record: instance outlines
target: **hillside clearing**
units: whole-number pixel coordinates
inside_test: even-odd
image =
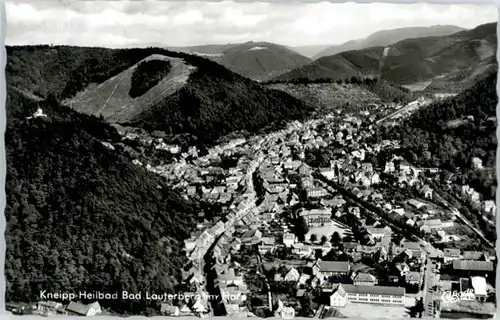
[[[184,59],[164,56],[165,55],[154,54],[141,61],[160,60],[165,60],[170,61],[172,67],[170,71],[159,83],[144,94],[135,98],[130,97],[129,92],[131,88],[131,79],[134,71],[140,62],[129,68],[123,72],[98,85],[91,85],[81,92],[76,95],[73,99],[63,102],[67,105],[80,112],[97,115],[102,115],[104,119],[110,122],[124,123],[129,121],[152,105],[155,102],[166,96],[173,94],[187,83],[189,76],[196,68],[185,63]]]

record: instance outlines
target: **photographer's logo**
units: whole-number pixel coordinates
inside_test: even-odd
[[[455,290],[453,292],[448,290],[449,291],[444,291],[441,297],[441,299],[443,302],[451,304],[451,303],[455,303],[459,301],[474,301],[475,299],[474,289],[469,289],[468,290],[460,292],[459,292]]]

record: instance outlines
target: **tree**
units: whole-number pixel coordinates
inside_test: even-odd
[[[341,243],[342,241],[342,239],[340,235],[336,230],[332,235],[331,242],[333,245],[337,245]]]
[[[311,242],[316,242],[317,240],[317,235],[315,234],[311,234],[310,239]]]
[[[308,317],[312,315],[313,314],[312,303],[312,299],[311,295],[307,292],[306,292],[301,299],[301,313],[300,311],[301,316],[306,317]]]
[[[300,239],[298,240],[304,241],[305,235],[309,232],[309,228],[307,224],[307,223],[303,217],[299,217],[297,220],[295,231],[296,236]]]
[[[320,242],[322,245],[326,243],[328,240],[328,238],[324,235],[323,234],[320,241],[322,242]]]

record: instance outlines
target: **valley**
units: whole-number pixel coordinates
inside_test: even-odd
[[[495,306],[496,178],[495,174],[497,85],[496,22],[469,29],[448,26],[380,31],[365,39],[318,52],[318,59],[307,57],[288,47],[262,41],[187,47],[111,49],[60,45],[9,46],[6,72],[8,81],[6,146],[7,154],[6,300],[13,314],[56,315],[156,315],[182,317],[297,317],[321,319],[366,314],[399,317],[437,317],[467,312],[477,317],[491,317]],[[131,293],[131,299],[41,299],[39,291],[75,292]],[[474,298],[451,306],[443,298],[448,292],[474,289]],[[152,294],[163,300],[141,299]]]

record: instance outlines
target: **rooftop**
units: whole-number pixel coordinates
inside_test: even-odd
[[[485,261],[463,260],[454,260],[453,263],[453,268],[454,270],[475,271],[492,271],[494,270],[492,261]]]
[[[354,281],[365,282],[375,282],[376,280],[375,276],[372,275],[368,273],[360,272],[354,279]]]
[[[355,293],[361,294],[384,295],[401,296],[405,296],[405,289],[402,287],[375,286],[366,285],[343,285],[345,291],[350,294],[357,294]]]
[[[318,265],[321,271],[324,272],[348,272],[349,270],[349,262],[347,261],[318,261]]]

